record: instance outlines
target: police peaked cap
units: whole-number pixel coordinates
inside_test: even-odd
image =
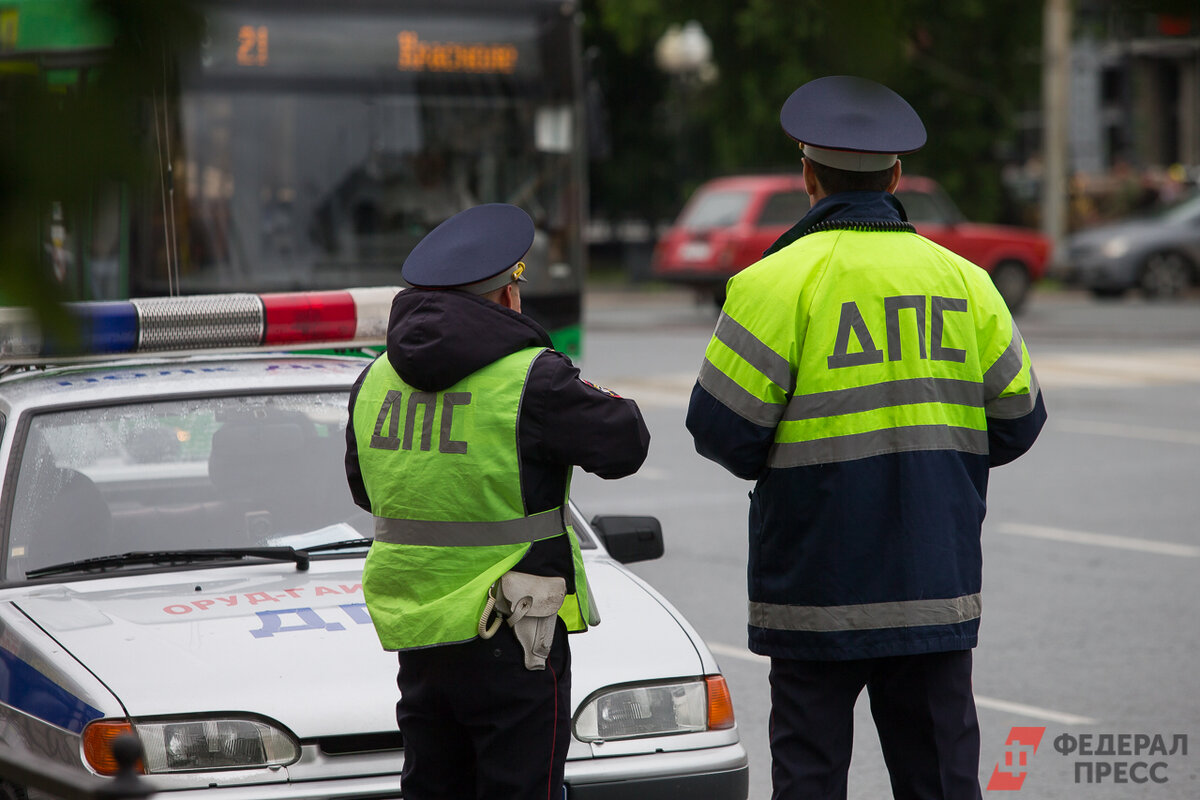
[[[883,170],[895,163],[897,155],[916,151],[926,143],[926,130],[916,111],[897,93],[877,82],[853,76],[830,76],[810,81],[794,91],[784,104],[780,113],[781,124],[786,133],[803,146],[805,157],[834,168],[861,172]]]
[[[481,295],[500,288],[515,280],[521,280],[519,263],[534,242],[534,223],[526,212],[514,205],[493,203],[472,207],[458,213],[438,225],[417,244],[405,260],[402,269],[402,278],[413,287],[437,289],[461,289]]]

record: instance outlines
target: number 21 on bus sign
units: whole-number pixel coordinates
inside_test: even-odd
[[[239,43],[237,61],[239,65],[248,66],[265,66],[268,62],[268,26],[258,26],[242,25],[239,30]]]

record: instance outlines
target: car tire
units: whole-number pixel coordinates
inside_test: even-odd
[[[1016,260],[1004,260],[995,265],[991,272],[991,276],[994,283],[1009,309],[1014,314],[1021,310],[1027,299],[1032,282],[1028,268],[1023,262]]]
[[[1152,253],[1143,263],[1139,276],[1139,286],[1145,296],[1151,299],[1164,299],[1176,297],[1188,287],[1192,279],[1192,266],[1186,257],[1179,253],[1171,251]]]

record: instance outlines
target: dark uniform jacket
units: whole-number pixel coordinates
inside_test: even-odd
[[[886,193],[843,193],[824,198],[756,264],[730,281],[729,299],[690,402],[686,421],[698,452],[738,476],[757,481],[751,496],[749,566],[750,650],[767,656],[807,660],[850,660],[968,649],[977,643],[982,567],[980,538],[990,468],[1012,461],[1034,444],[1047,413],[1031,370],[1028,391],[1010,399],[995,398],[1024,365],[1022,341],[1002,300],[981,269],[915,235],[897,199]],[[988,340],[1006,350],[985,376],[963,371],[960,380],[922,380],[922,370],[928,370],[924,337],[911,374],[904,373],[899,353],[887,356],[898,379],[838,392],[815,371],[796,373],[802,352],[811,350],[815,364],[826,363],[816,320],[837,326],[842,300],[857,299],[864,308],[883,309],[888,292],[912,296],[929,293],[968,298],[972,308],[989,308],[992,334],[976,332],[956,345],[977,350]],[[780,425],[807,425],[830,451],[788,462],[788,443],[777,436]],[[746,380],[793,381],[781,405],[760,402],[710,359]],[[892,428],[860,435],[837,435],[839,419],[867,415],[879,410],[893,414]],[[955,407],[986,412],[986,430],[956,430]],[[924,403],[933,403],[947,417],[932,424],[904,421]],[[895,332],[915,329],[916,312],[906,309]],[[872,257],[854,273],[844,271],[848,255]],[[778,285],[785,278],[804,287],[796,296]],[[931,342],[938,345],[943,335],[935,320],[929,324]],[[913,386],[935,388],[916,398],[905,392]],[[969,447],[956,443],[954,435],[971,434]],[[764,342],[758,338],[761,328],[778,334]],[[773,329],[762,320],[784,319]],[[876,322],[876,334],[892,335]],[[855,351],[872,346],[853,342]]]
[[[621,478],[637,471],[647,456],[650,435],[635,403],[584,381],[568,357],[551,349],[536,357],[528,376],[517,427],[522,496],[529,515],[562,505],[569,466],[578,466],[603,478]],[[406,383],[424,391],[436,392],[448,388],[479,369],[503,357],[529,347],[552,347],[546,331],[529,317],[481,297],[453,290],[410,289],[401,291],[393,301],[387,335],[387,360]],[[516,569],[533,574],[562,576],[572,583],[573,568],[568,539],[562,536],[536,542]],[[369,511],[370,504],[359,466],[352,412],[366,369],[351,390],[346,462],[347,477],[355,503]]]

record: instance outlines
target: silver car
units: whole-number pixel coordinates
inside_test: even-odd
[[[361,572],[372,528],[371,518],[352,503],[342,470],[348,389],[367,362],[363,358],[311,355],[227,354],[123,358],[69,367],[9,368],[0,377],[0,577],[0,764],[30,758],[99,785],[117,769],[110,744],[130,733],[142,744],[144,781],[161,791],[244,800],[399,797],[404,748],[394,719],[396,656],[381,649],[363,602]],[[568,798],[665,797],[746,798],[747,761],[718,664],[696,632],[664,598],[618,562],[661,555],[661,532],[654,518],[599,518],[590,523],[571,507],[603,623],[573,638],[573,735],[565,772]],[[24,789],[0,768],[0,796],[22,797]]]
[[[1052,273],[1069,283],[1085,288],[1098,297],[1118,297],[1133,289],[1141,290],[1147,297],[1162,298],[1175,296],[1200,282],[1200,195],[1196,195],[1156,215],[1080,231],[1068,237],[1055,253]]]

